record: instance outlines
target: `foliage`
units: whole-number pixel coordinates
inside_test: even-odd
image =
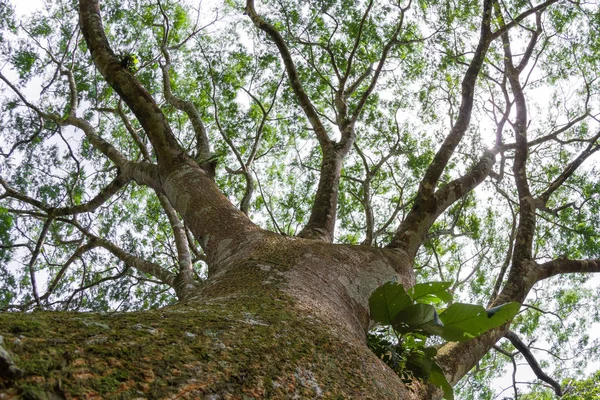
[[[442,369],[435,360],[437,353],[436,347],[426,347],[427,337],[438,336],[449,341],[465,341],[480,336],[487,331],[511,321],[519,310],[520,304],[515,302],[494,307],[486,310],[481,306],[462,303],[452,303],[452,295],[446,290],[451,286],[451,282],[432,282],[416,284],[406,292],[402,284],[394,282],[387,282],[374,291],[369,298],[369,303],[371,319],[382,326],[368,334],[367,341],[371,349],[406,382],[410,382],[413,377],[429,382],[441,388],[447,399],[454,399],[453,390],[445,377]],[[438,314],[439,306],[445,303],[451,304]]]
[[[134,73],[139,69],[139,62],[138,57],[134,54],[127,54],[121,57],[121,65],[126,68],[131,72]]]
[[[595,400],[600,399],[600,370],[585,379],[580,379],[580,380],[569,378],[563,379],[562,386],[564,389],[564,393],[561,399],[564,400]],[[555,398],[554,392],[546,388],[537,387],[532,392],[519,397],[524,400],[551,400]]]

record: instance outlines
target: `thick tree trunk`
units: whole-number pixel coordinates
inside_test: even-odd
[[[410,399],[418,397],[365,346],[365,333],[368,328],[367,298],[380,283],[396,278],[407,285],[413,284],[411,263],[396,250],[385,250],[362,246],[335,245],[301,239],[285,238],[268,232],[258,231],[248,235],[242,246],[233,246],[235,253],[223,247],[216,256],[211,278],[199,289],[197,300],[159,310],[124,314],[83,314],[38,312],[31,314],[0,314],[0,334],[4,337],[2,346],[8,351],[1,373],[2,392],[26,395],[32,398],[70,398],[74,397],[121,398],[311,398],[315,397],[334,398]]]

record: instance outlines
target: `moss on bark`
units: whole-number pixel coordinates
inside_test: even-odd
[[[152,311],[115,314],[44,312],[0,314],[0,333],[4,338],[4,346],[23,375],[18,378],[0,378],[0,393],[34,399],[75,398],[121,399],[138,398],[198,398],[221,399],[274,398],[402,398],[403,387],[390,385],[393,378],[364,345],[338,340],[321,322],[298,312],[291,300],[270,294],[250,297],[242,296],[224,302],[180,305]]]

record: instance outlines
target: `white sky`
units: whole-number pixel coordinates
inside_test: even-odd
[[[10,2],[15,8],[16,13],[18,16],[28,14],[35,10],[40,9],[44,6],[43,0],[19,0],[21,1],[14,0],[10,0]]]

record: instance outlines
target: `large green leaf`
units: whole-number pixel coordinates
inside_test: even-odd
[[[516,302],[510,302],[493,308],[486,311],[489,323],[492,327],[488,329],[495,327],[500,326],[507,322],[511,321],[520,310],[520,303]]]
[[[431,372],[432,366],[434,363],[433,359],[425,354],[418,352],[411,352],[408,356],[406,362],[406,367],[413,372],[414,376],[424,380],[428,380]]]
[[[511,320],[518,311],[520,306],[519,303],[513,302],[504,305],[496,310],[489,317],[487,311],[480,305],[457,303],[453,304],[440,314],[440,318],[444,326],[440,334],[441,337],[449,341],[465,341],[478,336],[490,329],[497,327]]]
[[[408,294],[412,297],[413,300],[420,303],[437,304],[440,300],[447,303],[452,300],[452,295],[446,290],[451,286],[451,282],[428,282],[414,285],[413,287],[408,290]]]
[[[443,326],[438,316],[436,309],[432,305],[418,303],[408,307],[399,312],[394,319],[392,325],[397,332],[402,333],[414,332],[419,331],[429,335],[441,333]]]
[[[439,387],[443,390],[444,394],[444,398],[447,400],[453,400],[454,398],[453,390],[446,378],[443,371],[439,365],[434,362],[431,367],[428,381],[433,384]]]
[[[413,304],[411,297],[404,290],[403,285],[395,282],[387,282],[374,291],[369,298],[369,304],[371,319],[377,322],[390,326],[397,313]]]

